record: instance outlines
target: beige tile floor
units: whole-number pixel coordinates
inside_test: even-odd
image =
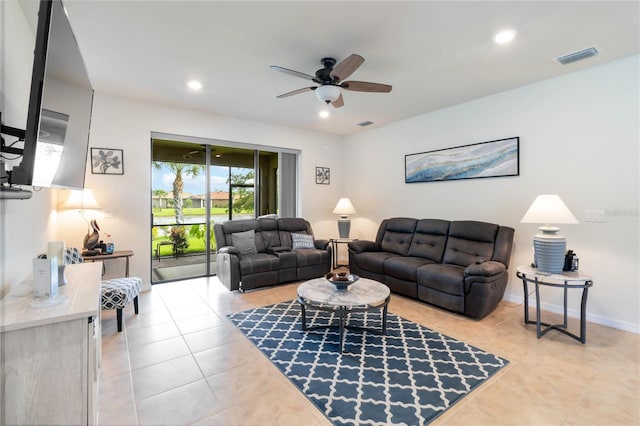
[[[140,315],[134,316],[131,308],[125,309],[125,331],[117,334],[114,312],[104,311],[99,410],[99,425],[254,425],[267,426],[330,425],[329,421],[226,319],[225,314],[294,299],[297,283],[242,294],[226,290],[216,278],[205,278],[159,285],[140,295]],[[586,345],[553,331],[537,340],[534,326],[523,326],[523,306],[502,302],[495,312],[481,321],[470,320],[399,296],[393,295],[389,310],[394,313],[508,359],[509,365],[438,418],[433,424],[457,425],[640,425],[640,335],[588,323]],[[577,320],[570,320],[570,328],[577,330]]]

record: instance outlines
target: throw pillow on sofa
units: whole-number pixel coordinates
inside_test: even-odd
[[[240,250],[242,256],[250,254],[257,253],[257,250],[255,242],[255,230],[248,230],[250,231],[239,232],[231,234],[232,238],[232,245]]]
[[[307,249],[307,248],[311,249],[315,248],[315,246],[312,235],[303,234],[295,233],[291,233],[292,241],[292,248],[295,249]]]

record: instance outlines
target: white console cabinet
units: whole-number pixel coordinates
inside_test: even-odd
[[[7,425],[93,425],[97,423],[98,385],[101,341],[100,318],[100,283],[102,264],[98,262],[66,266],[67,285],[60,288],[61,303],[44,307],[31,307],[33,295],[22,296],[8,295],[0,301],[0,362],[1,366],[0,407],[0,424]]]

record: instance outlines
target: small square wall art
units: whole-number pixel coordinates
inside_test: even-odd
[[[123,158],[123,150],[119,149],[101,148],[91,148],[91,172],[94,174],[102,174],[123,175],[124,173]]]
[[[330,168],[326,167],[316,167],[316,184],[324,184],[329,185],[330,183]]]

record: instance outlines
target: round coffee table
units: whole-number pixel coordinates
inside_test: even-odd
[[[310,327],[306,323],[306,313],[307,307],[337,313],[339,320],[338,324],[339,330],[339,353],[343,351],[344,328],[363,330],[382,334],[386,334],[386,325],[387,309],[390,298],[390,290],[385,284],[369,279],[361,278],[344,290],[338,290],[335,285],[324,278],[318,278],[305,282],[298,287],[297,293],[302,313],[302,331],[326,327],[336,327],[332,324]],[[346,325],[346,316],[352,312],[363,312],[382,308],[382,325],[380,330]]]

